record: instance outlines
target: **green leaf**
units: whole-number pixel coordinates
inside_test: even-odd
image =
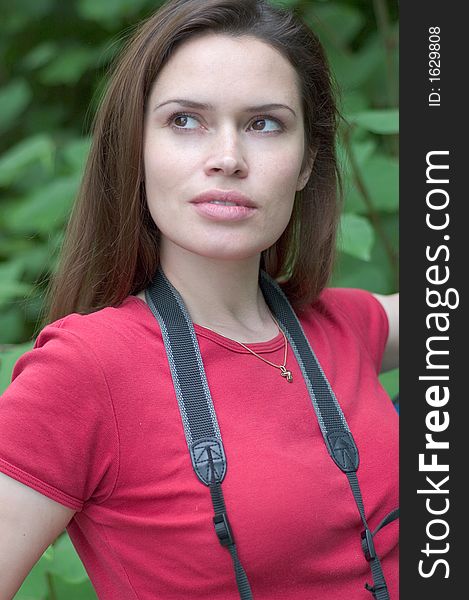
[[[374,98],[373,105],[376,107],[384,107],[397,106],[399,101],[398,83],[399,79],[399,34],[398,23],[394,23],[389,26],[387,36],[386,51],[382,37],[378,32],[374,32],[371,36],[367,46],[368,51],[373,51],[378,55],[381,67],[374,70],[368,82],[368,95]]]
[[[0,132],[10,129],[15,120],[25,109],[29,103],[32,97],[32,93],[30,87],[27,82],[23,79],[18,78],[13,80],[7,85],[0,89],[0,104],[1,108],[0,115]]]
[[[39,163],[48,171],[52,174],[53,168],[55,151],[55,147],[50,137],[44,134],[41,134],[28,138],[22,141],[1,156],[0,161],[0,186],[9,186],[17,179],[21,177],[25,168],[34,163]]]
[[[3,393],[10,383],[13,369],[17,361],[23,354],[32,349],[33,345],[33,342],[29,342],[22,344],[15,344],[0,352],[0,393]],[[4,315],[0,313],[0,324]],[[0,342],[5,343],[4,338]],[[3,328],[2,330],[2,339],[3,337]]]
[[[13,238],[9,236],[2,235],[1,228],[3,224],[0,218],[0,255],[4,256],[6,261],[11,260],[15,258],[17,254],[29,248],[31,243],[30,240],[23,237],[19,238],[17,237]],[[2,212],[7,203],[6,200],[2,202]]]
[[[25,313],[22,309],[22,301],[17,301],[4,306],[0,305],[0,344],[5,345],[6,343],[6,351],[12,345],[19,344],[23,342],[25,338]],[[5,388],[9,383],[10,372],[7,373],[8,379],[5,383]],[[1,372],[1,366],[2,356],[0,352],[0,374]],[[13,363],[10,367],[13,368]]]
[[[379,378],[381,383],[387,392],[390,397],[393,398],[398,394],[399,390],[399,369],[394,369],[380,374]]]
[[[297,6],[301,1],[302,0],[269,0],[269,3],[274,6],[277,6],[281,8],[289,8]]]
[[[13,260],[5,262],[0,263],[0,280],[2,284],[11,281],[16,281],[21,276],[22,270],[22,264],[18,260],[14,259]],[[0,295],[2,291],[0,287]]]
[[[76,138],[69,142],[63,150],[62,154],[67,164],[71,167],[74,172],[82,172],[86,159],[90,150],[91,140],[88,138]]]
[[[342,93],[346,93],[360,89],[364,90],[365,84],[372,79],[375,72],[383,67],[384,54],[373,46],[361,47],[358,51],[353,53],[336,47],[329,48],[327,52],[332,71],[339,83]],[[368,99],[368,105],[372,105],[371,99]]]
[[[369,101],[365,94],[361,91],[355,90],[350,90],[343,94],[341,109],[342,114],[346,115],[367,110],[369,107]]]
[[[73,47],[75,48],[64,49],[45,67],[40,71],[39,80],[46,85],[55,85],[64,84],[68,85],[77,83],[85,71],[94,66],[96,59],[96,50],[83,47]]]
[[[376,149],[376,141],[369,136],[368,135],[367,139],[359,141],[352,141],[352,150],[355,161],[358,167],[362,166],[372,156]],[[352,167],[349,154],[346,145],[345,147],[342,139],[339,139],[337,146],[337,154],[340,170],[347,177],[352,177],[353,175]]]
[[[52,58],[58,54],[58,45],[49,41],[45,41],[34,48],[26,55],[22,62],[24,67],[29,70],[33,70],[42,67],[46,64],[49,63]]]
[[[369,160],[364,163],[361,169],[363,181],[375,209],[387,212],[395,212],[399,206],[399,167],[397,159],[381,154],[374,154]]]
[[[52,229],[64,224],[69,213],[79,186],[79,176],[74,175],[56,180],[36,191],[15,206],[9,206],[4,215],[5,224],[11,231],[22,232],[46,233]]]
[[[18,297],[22,297],[31,292],[32,288],[31,284],[20,281],[23,274],[23,266],[22,261],[17,258],[13,260],[6,262],[0,264],[0,280],[2,284],[0,287],[0,306],[5,304]]]
[[[52,544],[48,546],[48,547],[43,554],[44,557],[49,561],[53,561],[55,554],[54,545]]]
[[[399,252],[399,215],[397,211],[393,213],[381,213],[380,216],[381,228],[382,230],[396,254]],[[379,256],[377,253],[378,247],[378,243],[373,249],[372,256]],[[381,248],[382,251],[384,255],[384,248]],[[377,242],[381,239],[378,236]]]
[[[381,134],[395,134],[399,132],[399,111],[396,109],[388,109],[386,110],[371,110],[352,114],[347,117],[350,123],[357,125],[366,129],[371,132]]]
[[[353,40],[364,24],[364,18],[360,11],[353,7],[348,5],[329,2],[321,4],[316,2],[307,12],[307,20],[312,26],[314,31],[319,35],[321,42],[327,45],[340,48],[345,46]]]
[[[364,201],[362,193],[357,188],[355,181],[354,181],[351,176],[346,179],[344,186],[344,196],[345,200],[344,207],[344,212],[362,215],[366,215],[368,211],[367,207]]]
[[[0,289],[0,306],[6,302],[18,297],[22,297],[28,294],[33,290],[32,285],[24,282],[16,281],[10,280],[12,281],[2,281],[2,285]]]
[[[44,16],[51,11],[54,0],[34,0],[34,3],[29,0],[15,0],[14,4],[7,1],[2,2],[1,5],[2,13],[8,14],[9,13],[19,13],[26,18],[30,20],[34,20]]]
[[[392,293],[398,291],[398,274],[399,242],[399,217],[397,213],[382,213],[379,214],[380,230],[376,235],[375,243],[372,250],[371,257],[371,261],[380,267],[382,273],[386,278],[388,282],[388,293]],[[392,260],[390,255],[392,253]]]
[[[54,0],[15,0],[15,2],[9,2],[5,0],[0,5],[0,13],[2,16],[2,36],[5,32],[9,34],[16,34],[23,29],[30,23],[41,23],[41,17],[45,16],[51,10]],[[18,44],[16,38],[14,43]]]
[[[85,19],[99,22],[107,25],[110,24],[116,26],[116,23],[134,15],[147,4],[147,0],[114,0],[110,2],[91,0],[79,0],[77,7],[78,13]]]
[[[22,277],[28,281],[35,281],[39,279],[40,275],[49,270],[53,255],[56,249],[51,238],[46,242],[38,241],[37,239],[28,237],[29,245],[21,251],[19,251],[15,257],[15,260],[22,265]]]
[[[67,599],[68,600],[98,600],[96,593],[89,579],[79,583],[70,583],[62,580],[60,577],[52,576],[53,581],[53,585],[57,600]]]
[[[371,204],[374,210],[389,213],[397,212],[399,207],[399,167],[397,159],[380,153],[374,153],[367,159],[368,151],[364,145],[356,158],[359,172],[362,183]],[[349,170],[346,174],[344,190],[345,200],[345,211],[366,214],[370,211],[368,205],[365,201],[362,189],[358,187],[353,174]]]
[[[374,241],[374,233],[372,227],[367,219],[354,214],[348,213],[342,215],[339,241],[339,246],[341,251],[366,261],[370,260],[371,249]]]
[[[15,600],[43,600],[47,592],[46,575],[50,560],[48,556],[44,554],[39,560],[30,572],[17,593],[14,597]]]
[[[71,583],[80,583],[86,581],[88,577],[83,565],[67,533],[66,532],[58,538],[54,545],[54,559],[49,569],[51,573],[58,576],[65,581]]]
[[[350,255],[344,253],[340,253],[332,281],[332,286],[343,287],[361,288],[378,293],[385,294],[390,293],[387,277],[384,275],[380,266],[371,262],[364,261]]]

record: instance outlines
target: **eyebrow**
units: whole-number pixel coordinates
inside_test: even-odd
[[[171,99],[159,104],[153,108],[154,111],[169,103],[176,103],[188,108],[207,110],[213,110],[215,109],[214,105],[207,103],[203,103],[187,99],[179,98]],[[266,104],[247,107],[243,110],[247,112],[253,112],[278,109],[283,108],[292,112],[295,117],[296,117],[295,111],[287,105],[278,103],[270,103]]]

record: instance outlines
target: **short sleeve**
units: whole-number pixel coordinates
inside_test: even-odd
[[[385,311],[381,304],[371,292],[365,290],[352,288],[328,288],[323,293],[323,297],[329,307],[335,312],[340,312],[350,328],[360,340],[362,345],[371,357],[377,373],[380,373],[383,356],[389,333],[389,322]]]
[[[75,333],[64,328],[63,319],[45,327],[37,337],[34,348],[19,358],[14,367],[11,383],[0,398],[0,471],[70,508],[80,511],[87,501],[102,502],[111,494],[117,477],[118,465],[118,443],[116,423],[106,379],[98,360],[89,345]]]

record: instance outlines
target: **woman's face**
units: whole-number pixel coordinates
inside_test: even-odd
[[[187,41],[178,48],[161,71],[151,90],[145,121],[144,152],[145,182],[149,210],[161,233],[162,254],[182,249],[205,257],[232,260],[253,257],[272,245],[280,236],[289,222],[296,191],[304,187],[311,170],[300,174],[304,151],[304,126],[296,72],[283,56],[266,43],[251,37],[232,38],[223,35],[207,34]],[[251,208],[220,206],[219,201],[232,201],[234,197],[219,196],[225,191],[236,192],[250,198]],[[193,198],[208,191],[215,191],[208,203],[192,203]]]

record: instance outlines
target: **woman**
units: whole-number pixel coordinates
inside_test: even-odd
[[[337,121],[329,75],[321,47],[312,32],[295,18],[261,0],[172,0],[144,23],[122,55],[96,119],[93,144],[80,195],[72,216],[59,270],[52,287],[49,318],[32,351],[20,358],[0,405],[0,520],[4,533],[0,539],[1,598],[11,598],[38,557],[66,526],[100,599],[181,598],[224,600],[242,597],[229,554],[213,533],[211,496],[192,471],[161,328],[147,304],[149,287],[158,267],[180,295],[194,325],[229,464],[223,491],[241,565],[255,599],[371,598],[372,578],[359,540],[363,526],[347,479],[328,456],[300,367],[259,286],[259,268],[281,282],[348,421],[360,453],[359,481],[371,530],[397,505],[397,416],[377,377],[382,361],[390,368],[396,361],[395,297],[374,297],[365,291],[324,289],[331,271],[339,204],[334,144]],[[391,598],[397,598],[397,524],[395,520],[376,535],[376,546]]]

